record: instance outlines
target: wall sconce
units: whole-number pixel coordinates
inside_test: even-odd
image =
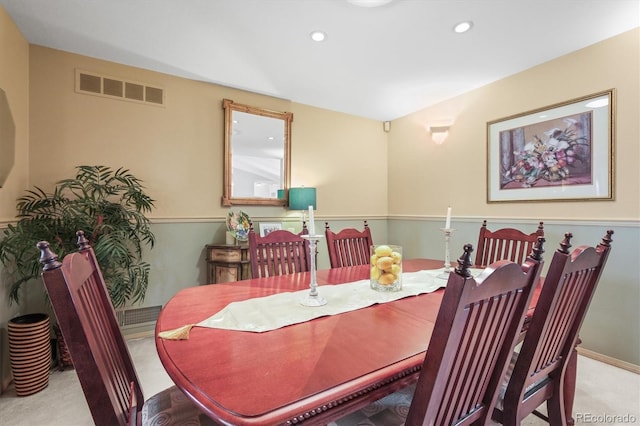
[[[449,126],[431,126],[430,131],[432,135],[432,140],[437,144],[441,144],[444,142],[448,135]]]

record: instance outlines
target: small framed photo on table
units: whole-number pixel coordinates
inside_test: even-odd
[[[270,233],[276,230],[282,230],[282,223],[260,223],[259,226],[260,236],[263,237],[267,236]]]

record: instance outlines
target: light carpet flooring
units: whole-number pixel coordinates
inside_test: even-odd
[[[578,377],[574,415],[577,425],[619,425],[640,424],[640,375],[582,356],[578,357]],[[56,369],[51,371],[49,387],[38,393],[25,397],[16,397],[14,389],[10,386],[0,397],[0,426],[85,426],[93,423],[74,369],[61,372]],[[150,396],[172,385],[172,381],[165,372],[158,358],[153,338],[149,337],[127,341],[146,397]],[[529,416],[522,425],[545,425],[545,422],[533,416]]]

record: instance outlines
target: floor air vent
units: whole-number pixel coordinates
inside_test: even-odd
[[[116,311],[118,322],[120,327],[137,326],[143,324],[152,323],[156,321],[163,306],[150,306],[152,307],[133,308],[129,308]]]
[[[98,75],[84,71],[76,70],[76,92],[106,97],[161,106],[165,105],[164,89],[136,82],[128,81],[105,76]]]

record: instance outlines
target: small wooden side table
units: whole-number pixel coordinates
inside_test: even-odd
[[[211,283],[232,282],[251,278],[249,260],[248,245],[232,245],[221,244],[217,245],[206,245],[207,255],[207,283]]]

